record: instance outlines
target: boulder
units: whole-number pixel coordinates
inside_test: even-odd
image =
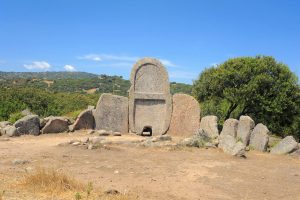
[[[241,116],[239,120],[237,131],[237,140],[241,141],[246,147],[249,144],[250,138],[252,132],[254,127],[255,127],[255,122],[248,116]]]
[[[250,143],[249,145],[251,149],[259,151],[265,152],[267,149],[269,138],[268,134],[270,133],[267,127],[261,123],[256,125],[251,135],[250,139]]]
[[[4,134],[7,136],[12,137],[19,136],[18,132],[15,126],[7,125],[9,126],[7,126],[2,130],[4,130]]]
[[[239,121],[235,119],[227,119],[224,124],[223,127],[223,128],[220,134],[220,137],[227,135],[229,135],[233,137],[234,138],[236,138],[238,125]]]
[[[239,141],[239,142],[236,143],[231,153],[231,155],[239,157],[241,157],[245,158],[246,156],[246,147],[243,143]]]
[[[246,157],[245,154],[246,150],[246,146],[241,142],[240,141],[236,142],[236,140],[233,136],[229,134],[225,134],[225,135],[220,136],[221,138],[219,141],[219,145],[218,147],[222,149],[224,152],[233,156],[242,157]]]
[[[300,158],[300,147],[299,149],[290,154],[291,155],[297,158]]]
[[[217,143],[215,141],[215,137],[214,139],[209,136],[211,135],[209,135],[201,129],[199,129],[197,133],[195,133],[192,137],[188,138],[186,138],[180,142],[180,145],[191,147],[199,147],[197,148],[211,146],[216,147]]]
[[[91,110],[86,110],[80,113],[75,122],[73,125],[73,130],[88,129],[94,129],[95,125],[95,122],[92,110],[90,109]]]
[[[41,134],[54,133],[59,133],[64,132],[69,130],[69,120],[63,117],[51,117],[47,119],[47,122],[43,128],[41,132],[43,133]]]
[[[40,120],[38,116],[36,115],[29,115],[22,118],[15,122],[14,126],[15,126],[17,130],[19,135],[29,134],[34,135],[39,135],[40,131]]]
[[[218,122],[218,118],[215,116],[206,116],[202,118],[200,124],[200,129],[202,129],[208,137],[213,138],[218,138],[219,134],[217,120]]]
[[[97,104],[97,106],[93,113],[95,121],[95,129],[100,130],[111,130],[114,132],[128,133],[128,99],[129,98],[110,94],[102,94]]]
[[[197,132],[200,126],[200,107],[198,102],[196,99],[189,95],[183,94],[175,94],[172,99],[173,99],[173,109],[172,113],[170,126],[168,131],[167,133],[174,136],[191,136]]]
[[[288,136],[283,139],[276,145],[272,148],[271,149],[270,153],[273,154],[277,154],[281,155],[290,153],[297,149],[298,148],[298,144],[294,138],[293,136]]]
[[[0,128],[4,128],[9,125],[13,125],[8,121],[3,121],[1,122],[0,123]]]

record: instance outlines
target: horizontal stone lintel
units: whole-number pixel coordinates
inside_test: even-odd
[[[135,92],[134,95],[134,99],[147,99],[160,100],[164,100],[166,98],[165,94],[161,93],[149,93]]]

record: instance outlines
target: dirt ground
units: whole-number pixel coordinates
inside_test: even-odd
[[[98,149],[89,150],[79,146],[58,146],[58,144],[76,138],[81,139],[88,136],[84,131],[79,133],[43,135],[37,137],[31,136],[24,136],[16,138],[12,138],[8,141],[0,141],[0,190],[7,190],[3,199],[32,199],[23,192],[7,186],[13,181],[20,179],[28,169],[33,169],[38,166],[56,168],[67,172],[76,178],[85,182],[90,182],[104,189],[116,189],[121,192],[130,192],[138,195],[139,199],[182,200],[225,200],[233,199],[244,200],[257,199],[272,200],[276,199],[295,200],[300,199],[300,159],[289,156],[276,156],[268,154],[255,152],[248,152],[247,159],[236,158],[226,154],[217,149],[178,148],[160,147],[140,147],[121,145],[113,145]],[[27,159],[30,163],[18,165],[11,163],[15,159]],[[122,139],[131,139],[139,136],[121,136]]]

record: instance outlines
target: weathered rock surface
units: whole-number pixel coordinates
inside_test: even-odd
[[[91,110],[86,110],[80,113],[76,120],[74,124],[73,123],[72,131],[76,130],[85,129],[94,129],[95,125],[95,121],[92,110],[90,109]]]
[[[8,121],[1,121],[0,124],[0,128],[4,128],[9,125],[13,125]]]
[[[172,109],[172,100],[170,92],[170,86],[167,72],[165,68],[159,60],[151,58],[145,58],[136,62],[132,70],[130,79],[131,85],[129,92],[129,123],[131,132],[136,133],[141,135],[146,130],[150,130],[151,128],[152,135],[158,135],[165,134],[169,127],[171,119]]]
[[[300,158],[300,149],[297,150],[290,154],[293,156],[297,158]]]
[[[262,151],[263,152],[267,150],[267,149],[269,138],[268,134],[270,133],[267,127],[261,123],[256,125],[251,135],[250,140],[250,145],[249,143],[250,148],[258,151]]]
[[[22,118],[15,122],[14,126],[16,127],[19,135],[28,134],[35,135],[39,135],[40,131],[40,121],[38,116],[36,115],[29,115]]]
[[[208,134],[201,129],[199,129],[192,137],[188,138],[186,138],[179,143],[181,145],[182,145],[190,147],[199,147],[197,148],[204,147],[216,147],[217,143],[215,138],[211,138]]]
[[[63,117],[50,117],[46,119],[47,121],[47,122],[41,131],[43,133],[41,134],[56,133],[61,133],[69,130],[69,120]]]
[[[218,147],[222,149],[225,153],[232,154],[232,152],[235,146],[236,142],[236,140],[233,136],[228,134],[225,134],[220,136],[219,143]]]
[[[241,142],[237,142],[234,147],[231,153],[231,155],[239,157],[244,157],[245,159],[246,155],[246,146]]]
[[[294,138],[293,136],[288,136],[283,139],[276,145],[271,149],[270,153],[272,154],[276,154],[281,155],[290,153],[298,148],[298,144]]]
[[[255,126],[255,122],[248,116],[241,116],[239,120],[237,131],[237,140],[241,140],[243,144],[247,146],[249,143],[251,134]]]
[[[19,159],[14,159],[12,162],[13,165],[21,165],[22,163],[22,165],[30,163],[30,161],[29,160]]]
[[[236,142],[236,140],[233,136],[229,134],[224,134],[226,135],[219,136],[222,138],[218,141],[220,142],[218,147],[222,149],[224,152],[233,156],[242,157],[247,157],[245,156],[246,152],[246,146],[241,142]]]
[[[227,135],[229,135],[233,137],[234,138],[236,138],[238,125],[239,121],[235,119],[227,119],[224,123],[222,131],[220,134],[220,137]]]
[[[202,118],[200,124],[200,129],[202,129],[206,134],[208,136],[211,138],[218,138],[219,134],[217,120],[218,122],[218,118],[215,116],[206,116]]]
[[[110,94],[102,94],[97,104],[96,110],[93,113],[95,121],[95,128],[99,130],[103,129],[106,130],[111,130],[115,132],[128,133],[128,99],[129,98]]]
[[[174,95],[173,96],[173,108],[170,126],[168,132],[168,134],[176,136],[191,136],[197,132],[200,126],[200,107],[198,102],[196,99],[189,95],[183,94],[176,94]]]
[[[18,132],[15,126],[7,125],[9,126],[7,126],[2,130],[4,130],[4,134],[7,136],[12,137],[19,136]]]

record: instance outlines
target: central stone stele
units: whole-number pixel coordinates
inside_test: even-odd
[[[142,135],[143,132],[150,131],[152,135],[158,135],[165,134],[169,127],[171,118],[172,110],[172,98],[170,92],[170,87],[169,83],[168,74],[165,68],[159,60],[151,58],[143,58],[136,63],[132,69],[130,81],[131,81],[131,86],[129,92],[129,124],[131,132],[136,133]]]

